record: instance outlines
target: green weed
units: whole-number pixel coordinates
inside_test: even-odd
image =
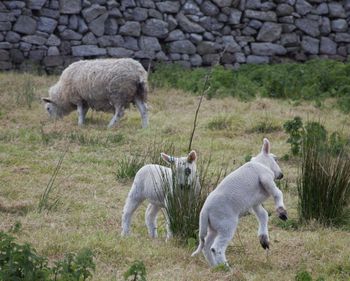
[[[124,280],[139,281],[146,281],[146,268],[143,262],[144,261],[140,261],[136,260],[124,274]]]

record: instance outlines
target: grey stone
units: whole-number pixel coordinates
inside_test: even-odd
[[[88,45],[96,45],[98,42],[96,36],[91,32],[87,33],[82,39],[82,43]]]
[[[102,56],[107,54],[106,49],[97,47],[98,46],[92,45],[81,45],[79,46],[74,46],[70,49],[72,49],[72,55],[75,56],[82,56],[80,57],[89,56]]]
[[[215,39],[215,37],[211,34],[213,33],[208,32],[204,32],[203,34],[203,38],[206,40],[210,41],[214,41]]]
[[[268,56],[271,55],[285,55],[287,51],[286,50],[284,47],[278,44],[270,43],[251,43],[251,49],[253,54],[256,55]]]
[[[147,9],[138,7],[137,7],[133,10],[132,15],[133,20],[140,22],[146,20],[148,16],[148,12]]]
[[[328,17],[323,17],[321,20],[320,31],[322,35],[328,35],[331,31],[331,25],[330,21]]]
[[[27,4],[29,9],[34,10],[40,10],[44,5],[46,1],[47,0],[27,0]]]
[[[60,54],[60,53],[59,49],[55,46],[50,46],[52,47],[49,47],[47,52],[47,56],[56,56]]]
[[[121,5],[114,0],[110,0],[107,2],[107,6],[108,10],[115,8],[117,8]]]
[[[338,42],[343,42],[350,43],[350,34],[348,33],[336,33],[335,37],[335,41]]]
[[[184,40],[185,39],[185,35],[184,34],[180,29],[178,29],[171,31],[168,35],[168,37],[164,40],[167,42],[180,40]]]
[[[16,18],[14,14],[6,11],[5,9],[2,13],[1,8],[0,10],[0,22],[12,22],[16,20]]]
[[[248,55],[246,61],[247,64],[265,64],[269,63],[269,57],[267,56]]]
[[[301,15],[305,15],[309,13],[310,13],[313,8],[311,4],[304,0],[297,0],[296,3],[296,12]]]
[[[257,30],[252,28],[248,26],[246,27],[242,30],[242,34],[248,36],[254,35],[257,34]]]
[[[42,16],[52,18],[57,20],[58,18],[59,20],[60,15],[59,10],[57,10],[44,8],[40,10],[40,16]]]
[[[12,25],[11,24],[10,22],[0,22],[0,31],[7,31],[11,30]]]
[[[178,40],[180,41],[176,41],[169,43],[169,50],[171,53],[190,54],[195,54],[196,52],[196,47],[188,40]]]
[[[255,20],[250,20],[248,24],[248,26],[249,26],[255,29],[260,29],[262,27],[263,23],[261,21]]]
[[[229,19],[228,20],[230,24],[239,24],[241,20],[242,14],[242,12],[236,9],[232,9],[229,15]]]
[[[348,25],[346,20],[344,19],[335,19],[337,20],[332,20],[331,24],[331,28],[333,32],[344,32],[348,30]]]
[[[162,51],[158,51],[160,52],[157,52],[155,58],[159,61],[168,61],[169,59],[167,55]]]
[[[153,0],[139,0],[139,4],[140,2],[141,7],[154,9],[155,8],[155,4]]]
[[[27,35],[22,37],[22,41],[35,45],[44,45],[46,43],[47,39],[43,37],[36,35]]]
[[[125,43],[122,37],[122,36],[121,36],[106,35],[102,36],[97,39],[98,43],[99,46],[103,48],[106,47],[123,47],[124,43]]]
[[[136,38],[128,36],[126,36],[122,39],[124,39],[124,43],[122,45],[124,48],[136,51],[140,50],[139,49],[138,42]]]
[[[177,13],[179,11],[180,7],[180,3],[177,1],[164,1],[160,2],[157,2],[156,5],[159,11],[163,13]]]
[[[181,55],[177,53],[170,53],[169,56],[170,60],[175,61],[180,60],[181,59]]]
[[[37,24],[37,29],[40,31],[49,33],[53,33],[57,25],[57,21],[55,19],[44,17],[40,17]]]
[[[330,12],[329,11],[327,3],[323,3],[319,4],[314,12],[319,15],[326,15]]]
[[[112,18],[107,18],[107,20],[105,22],[105,34],[110,35],[116,35],[118,31],[118,24],[116,19]]]
[[[126,22],[123,26],[121,26],[119,30],[119,34],[124,35],[130,36],[134,36],[136,37],[140,36],[141,31],[141,27],[139,22],[132,21],[128,21],[130,22]]]
[[[108,13],[106,13],[102,15],[90,22],[88,26],[89,26],[90,31],[91,31],[97,36],[102,36],[104,33],[105,26],[105,22],[108,16]]]
[[[79,33],[69,29],[68,29],[64,30],[64,31],[60,33],[60,38],[64,40],[80,40],[82,37],[83,36]]]
[[[320,53],[323,54],[335,55],[337,52],[337,46],[336,42],[327,37],[321,37],[320,44]]]
[[[174,30],[177,26],[178,25],[177,21],[174,17],[170,15],[171,16],[168,16],[167,20],[168,26],[168,30],[170,31]]]
[[[61,41],[61,46],[60,44],[59,49],[62,55],[67,55],[71,54],[71,52],[72,50],[70,41]],[[73,55],[74,57],[74,54]]]
[[[106,9],[104,6],[101,6],[97,4],[93,4],[92,6],[84,9],[82,11],[83,16],[87,23],[89,23],[101,15],[105,14],[107,10]]]
[[[214,16],[218,15],[220,11],[218,7],[210,1],[204,1],[200,7],[200,8],[204,15],[210,16]]]
[[[137,59],[149,59],[147,60],[153,59],[155,58],[155,54],[151,53],[145,53],[145,52],[141,50],[134,53],[134,58]]]
[[[248,9],[260,9],[261,4],[261,0],[247,0],[246,3],[245,8]]]
[[[140,36],[139,41],[139,43],[140,49],[146,53],[154,53],[161,50],[161,46],[159,43],[158,39],[154,37],[144,36]]]
[[[43,59],[43,64],[47,67],[55,67],[59,66],[63,64],[64,60],[62,56],[48,56]]]
[[[60,0],[60,12],[64,14],[78,14],[81,10],[82,9],[81,0]]]
[[[109,16],[117,18],[121,18],[123,17],[122,13],[118,10],[120,9],[114,8],[110,10],[109,11]]]
[[[228,16],[222,13],[221,13],[217,16],[217,20],[220,22],[221,22],[225,23],[228,22]]]
[[[84,34],[89,31],[89,29],[83,18],[79,18],[78,23],[78,31],[82,34]]]
[[[22,15],[17,19],[17,20],[13,28],[13,31],[29,35],[34,34],[37,27],[37,21],[32,18],[28,16]]]
[[[116,47],[110,47],[106,49],[109,56],[117,58],[125,58],[132,57],[132,56],[134,52],[132,50],[124,49],[126,48]]]
[[[342,4],[337,2],[330,2],[332,3],[328,3],[329,12],[329,16],[333,18],[345,18],[346,16],[345,10]]]
[[[12,69],[12,63],[7,61],[0,61],[0,70],[7,70]]]
[[[163,20],[163,16],[162,13],[161,13],[157,10],[153,9],[149,9],[148,12],[149,17],[151,18],[155,18],[161,20]]]
[[[24,56],[22,51],[18,49],[11,49],[10,52],[11,61],[16,64],[19,64],[23,62],[24,60]]]
[[[220,55],[218,54],[204,54],[206,55],[202,56],[203,61],[202,64],[205,65],[209,66],[218,64],[220,60]]]
[[[11,49],[13,46],[14,45],[8,42],[0,42],[0,49]]]
[[[315,55],[319,53],[319,44],[320,40],[317,39],[309,36],[303,36],[301,43],[302,50],[309,54],[313,54]]]
[[[285,17],[280,17],[279,20],[280,23],[294,24],[294,17],[292,16],[283,16]]]
[[[249,10],[249,9],[245,11],[245,15],[246,17],[255,19],[265,21],[270,21],[275,22],[277,21],[277,17],[275,12],[271,11],[261,11]]]
[[[20,46],[19,47],[21,51],[26,52],[27,52],[31,49],[32,45],[32,44],[25,42],[20,42]]]
[[[224,25],[224,24],[217,21],[215,17],[202,17],[200,20],[200,25],[206,29],[206,30],[211,31],[216,31],[221,29]]]
[[[191,42],[196,44],[203,41],[203,36],[199,34],[193,33],[191,33],[189,38]]]
[[[21,1],[9,1],[5,2],[7,7],[10,9],[23,9],[26,5],[26,3]]]
[[[226,7],[230,7],[232,3],[232,0],[212,0],[217,6],[221,8]]]
[[[69,21],[69,19],[68,15],[61,15],[59,18],[58,23],[61,25],[67,25]]]
[[[169,31],[168,30],[168,23],[164,21],[156,19],[148,19],[142,26],[142,33],[149,36],[152,36],[160,38],[165,38],[167,35]]]
[[[203,41],[197,45],[197,53],[200,55],[202,55],[216,53],[217,48],[215,43],[210,41]]]
[[[185,32],[192,33],[201,33],[205,31],[205,29],[201,26],[200,25],[189,20],[183,13],[179,13],[176,18],[178,22],[178,23]]]
[[[307,34],[314,37],[318,37],[320,34],[319,26],[317,21],[311,20],[304,18],[300,18],[302,19],[296,19],[295,24],[298,28]]]
[[[7,32],[5,39],[7,42],[14,43],[18,43],[20,41],[21,37],[18,33],[12,31],[8,31],[10,32]],[[0,41],[2,41],[1,39]]]
[[[298,46],[300,45],[300,41],[299,36],[295,33],[286,33],[281,35],[281,41],[280,39],[281,44],[285,47],[293,47]]]
[[[72,15],[69,17],[69,21],[68,28],[74,30],[78,29],[78,17],[76,15]]]
[[[237,63],[245,63],[246,61],[246,57],[244,53],[236,52],[238,53],[234,53],[233,55],[234,59]]]
[[[282,26],[279,24],[271,22],[265,22],[261,28],[257,36],[257,40],[259,41],[272,42],[277,40],[280,38],[282,31]]]
[[[263,2],[260,7],[261,10],[264,11],[275,10],[276,6],[276,4],[275,3],[266,1],[267,2]]]
[[[223,46],[226,51],[227,52],[231,53],[240,52],[241,50],[241,48],[234,39],[234,37],[232,36],[223,36],[222,38],[223,42]]]
[[[232,53],[223,53],[221,59],[221,63],[226,64],[231,64],[235,62],[235,61],[234,57]]]
[[[4,50],[0,50],[0,61],[5,61],[10,59],[9,51]]]
[[[59,46],[61,44],[61,40],[56,36],[57,35],[51,34],[47,40],[46,44],[49,46]]]
[[[291,15],[294,11],[294,8],[290,5],[284,3],[277,5],[276,12],[277,16],[281,17],[282,16],[287,16]]]
[[[183,6],[182,7],[182,12],[185,14],[189,14],[196,15],[200,13],[200,9],[196,3],[192,0],[187,0]]]
[[[136,4],[134,0],[121,0],[121,9],[124,10],[127,8],[132,8],[136,7]]]

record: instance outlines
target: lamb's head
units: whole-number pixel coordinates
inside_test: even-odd
[[[174,157],[161,152],[161,158],[170,164],[174,165],[175,176],[179,185],[183,187],[186,186],[191,186],[196,183],[197,178],[196,171],[196,163],[197,155],[196,153],[193,149],[187,156],[183,157]]]
[[[256,156],[251,159],[251,161],[256,161],[268,167],[274,174],[275,179],[281,179],[283,178],[283,174],[277,162],[277,158],[274,154],[270,153],[270,143],[268,139],[264,137],[263,144],[263,145],[260,153]]]
[[[49,96],[51,96],[46,98],[42,98],[42,100],[45,102],[45,106],[44,104],[45,109],[48,113],[50,117],[57,119],[58,118],[62,118],[63,116],[63,112],[57,104],[57,103],[53,101],[51,97],[57,95],[57,89],[56,85],[49,89]]]

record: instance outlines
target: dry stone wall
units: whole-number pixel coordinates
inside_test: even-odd
[[[150,60],[154,61],[177,62],[187,67],[207,66],[217,62],[220,57],[222,64],[228,67],[237,67],[241,64],[278,62],[288,59],[303,61],[312,58],[329,58],[345,61],[350,53],[350,0],[339,1],[315,0],[187,0],[172,1],[146,0],[27,0],[23,1],[0,1],[0,70],[25,69],[34,63],[48,71],[61,70],[72,62],[84,58],[107,57],[130,57],[141,60],[146,66]]]

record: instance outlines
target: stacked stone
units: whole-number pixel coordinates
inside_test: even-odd
[[[205,0],[180,0],[176,1],[144,0],[25,0],[21,1],[0,1],[0,70],[24,68],[30,63],[40,64],[47,70],[62,69],[74,61],[84,58],[107,57],[131,57],[147,63],[153,61],[177,62],[187,67],[208,66],[219,62],[228,67],[237,67],[243,63],[264,63],[280,61],[286,58],[301,61],[316,57],[346,60],[350,50],[350,31],[348,26],[350,6],[350,0],[343,2],[330,2],[326,0]]]

